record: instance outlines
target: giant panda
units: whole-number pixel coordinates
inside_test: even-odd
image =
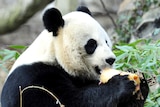
[[[87,7],[81,6],[75,11],[62,16],[59,10],[53,8],[46,10],[43,16],[43,21],[45,29],[28,48],[17,60],[14,64],[6,80],[2,91],[1,100],[2,107],[59,107],[57,101],[64,105],[66,107],[143,107],[146,98],[148,93],[148,86],[145,80],[141,80],[141,84],[140,86],[144,99],[136,99],[136,95],[131,94],[134,92],[135,88],[134,82],[128,79],[127,75],[123,76],[116,75],[110,79],[107,83],[99,85],[99,80],[100,74],[102,69],[109,68],[111,69],[116,57],[112,51],[112,45],[108,35],[105,31],[96,20],[93,19],[91,13]],[[52,96],[51,95],[57,96],[56,98]],[[40,88],[34,88],[36,87],[42,87]]]

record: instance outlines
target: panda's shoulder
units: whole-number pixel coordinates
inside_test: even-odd
[[[60,77],[58,78],[63,77],[69,78],[69,76],[60,66],[56,65],[49,65],[41,62],[37,62],[39,63],[36,63],[28,65],[22,65],[18,67],[14,70],[9,77],[14,78],[22,78],[26,80],[28,82],[34,80],[40,81],[41,79],[45,79],[46,77],[46,80],[50,78],[54,79],[55,78]]]

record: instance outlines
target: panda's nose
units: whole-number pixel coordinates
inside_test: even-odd
[[[115,58],[109,58],[105,60],[109,65],[111,65],[115,62]]]

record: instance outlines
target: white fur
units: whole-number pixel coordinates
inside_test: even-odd
[[[13,70],[19,66],[26,64],[31,64],[37,62],[48,62],[53,63],[55,60],[55,56],[54,43],[54,39],[52,33],[50,33],[46,30],[44,30],[26,50],[24,51],[16,61],[12,67],[9,73],[10,76],[10,74]]]
[[[104,61],[106,60],[104,59],[111,58],[109,57],[115,58],[115,56],[112,51],[111,49],[112,45],[110,40],[107,34],[101,26],[89,15],[85,13],[81,12],[73,12],[68,14],[63,17],[65,20],[65,25],[63,30],[62,28],[59,32],[59,36],[55,42],[55,54],[58,61],[68,73],[75,76],[80,75],[85,76],[91,78],[99,78],[98,74],[95,71],[95,66],[99,66],[100,70],[101,69],[108,67],[112,67]],[[96,50],[93,55],[88,55],[85,51],[84,47],[89,39],[91,39],[91,38],[96,40],[98,42],[98,46]],[[107,39],[108,45],[107,45],[105,41],[106,41]]]
[[[41,61],[44,62],[48,62],[52,64],[56,64],[56,58],[58,62],[70,75],[77,76],[84,76],[90,78],[98,79],[99,75],[95,72],[95,66],[99,66],[100,69],[105,69],[103,68],[109,67],[110,69],[111,66],[105,62],[105,59],[110,58],[110,57],[115,58],[115,56],[111,50],[112,46],[111,42],[107,34],[101,26],[89,15],[85,13],[81,12],[72,12],[62,17],[65,21],[65,23],[64,27],[59,29],[57,37],[53,37],[52,34],[45,30],[39,35],[39,36],[32,44],[18,59],[13,66],[10,73],[17,67],[24,64],[32,64],[32,63]],[[98,45],[95,51],[92,55],[88,55],[85,50],[84,47],[89,39],[94,39],[96,40]],[[106,41],[107,39],[108,45],[107,45],[105,41]]]

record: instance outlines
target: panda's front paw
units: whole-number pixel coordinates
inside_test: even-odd
[[[118,93],[116,94],[115,94],[118,100],[121,102],[128,100],[132,97],[133,97],[134,93],[135,95],[136,86],[134,82],[134,81],[129,80],[128,75],[122,75],[124,76],[120,75],[117,75],[113,77],[107,82],[114,87],[115,90],[116,88],[115,93]]]

